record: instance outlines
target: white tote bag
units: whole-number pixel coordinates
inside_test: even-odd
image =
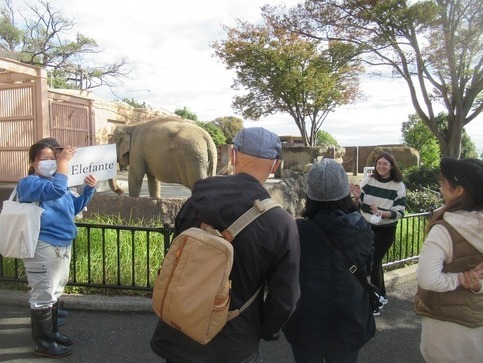
[[[41,215],[44,210],[35,203],[20,203],[14,200],[17,191],[17,187],[15,187],[9,199],[3,202],[3,208],[0,214],[0,254],[5,257],[22,258],[30,258],[34,257],[36,247],[40,230],[40,219]]]

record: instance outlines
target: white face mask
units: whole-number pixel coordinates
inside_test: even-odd
[[[50,177],[56,172],[57,168],[57,164],[56,160],[43,160],[38,162],[38,173],[45,177]]]

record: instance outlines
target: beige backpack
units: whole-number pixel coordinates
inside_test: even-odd
[[[282,207],[270,198],[262,201],[256,200],[252,208],[245,213],[229,227],[221,233],[211,228],[204,229],[195,227],[189,228],[178,235],[173,241],[161,267],[158,272],[153,291],[152,308],[159,318],[169,325],[202,344],[208,343],[224,326],[226,322],[236,317],[253,302],[263,286],[259,288],[249,300],[238,309],[229,312],[231,282],[229,278],[233,262],[233,248],[231,242],[240,231],[263,213],[274,207]]]

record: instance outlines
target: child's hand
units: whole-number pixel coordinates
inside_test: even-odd
[[[94,175],[91,175],[91,174],[87,176],[86,177],[84,180],[85,184],[91,187],[95,187],[97,184],[97,180]]]
[[[74,147],[68,146],[64,148],[60,154],[58,154],[58,160],[61,161],[61,160],[65,161],[69,161],[74,156],[76,152],[76,148]]]

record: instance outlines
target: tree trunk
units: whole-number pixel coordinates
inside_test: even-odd
[[[451,138],[451,140],[447,142],[441,144],[441,145],[443,156],[459,159],[461,154],[461,143],[459,140],[455,138]]]

